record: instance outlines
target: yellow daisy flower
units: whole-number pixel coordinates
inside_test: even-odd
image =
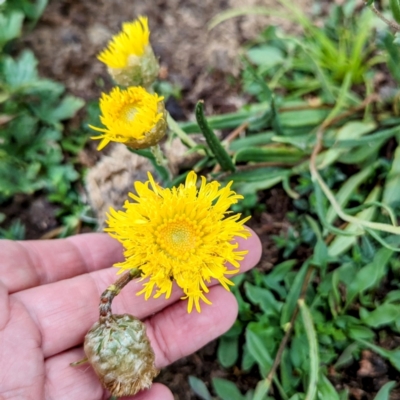
[[[187,177],[185,183],[171,189],[163,188],[156,184],[151,174],[147,183],[136,182],[134,186],[137,194],[130,194],[133,202],[125,201],[125,211],[117,211],[110,209],[107,232],[122,243],[125,249],[125,261],[114,265],[122,271],[138,268],[142,273],[142,279],[146,279],[143,290],[137,294],[144,293],[146,300],[154,293],[155,299],[165,293],[166,299],[170,296],[174,280],[183,291],[188,302],[188,312],[192,312],[193,304],[200,313],[200,299],[209,304],[209,300],[204,296],[208,291],[206,284],[213,279],[217,280],[228,290],[233,283],[225,276],[237,273],[240,261],[248,251],[237,251],[238,243],[234,240],[236,236],[247,238],[251,234],[243,225],[250,217],[240,220],[240,214],[229,215],[229,207],[244,198],[230,189],[232,182],[221,188],[219,183],[215,181],[208,183],[202,176],[200,187],[196,187],[197,175],[191,171]],[[229,269],[225,263],[230,263],[234,268]]]
[[[108,95],[103,92],[100,102],[100,106],[101,114],[100,119],[105,128],[101,128],[89,125],[93,129],[103,134],[91,138],[96,139],[102,139],[98,147],[99,150],[105,147],[110,141],[121,142],[132,148],[138,149],[153,146],[158,143],[165,134],[167,126],[166,123],[166,115],[163,98],[155,94],[151,94],[141,87],[131,87],[125,90],[115,87]]]
[[[113,37],[106,48],[98,55],[98,59],[108,66],[109,73],[118,84],[126,86],[148,86],[152,84],[158,75],[159,69],[159,65],[156,59],[149,41],[150,31],[148,27],[148,21],[146,17],[141,16],[136,21],[122,24],[122,31]]]

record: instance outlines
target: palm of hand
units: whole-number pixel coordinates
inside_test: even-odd
[[[81,345],[85,334],[98,317],[98,303],[101,292],[116,279],[114,268],[107,267],[121,260],[122,252],[118,243],[105,234],[88,234],[54,241],[10,242],[0,240],[0,258],[2,262],[0,280],[0,399],[29,399],[33,400],[52,399],[58,400],[80,398],[97,400],[109,398],[109,394],[101,386],[91,367],[86,364],[72,369],[69,364],[84,357]],[[113,309],[114,313],[129,313],[145,320],[148,334],[155,352],[157,368],[162,368],[177,359],[193,352],[228,329],[236,317],[237,307],[234,297],[219,286],[211,286],[209,296],[214,305],[203,307],[202,313],[187,314],[185,301],[177,301],[182,294],[176,288],[169,299],[153,299],[146,301],[136,295],[142,284],[134,282],[116,298]],[[260,256],[260,244],[258,238],[254,235],[246,241],[238,240],[242,249],[252,249],[241,264],[241,271],[247,270],[256,264]],[[171,392],[162,384],[154,384],[150,390],[142,392],[131,398],[137,400],[173,399]]]
[[[1,305],[0,318],[0,325],[1,329],[0,334],[1,351],[0,362],[0,389],[0,399],[15,398],[24,398],[24,394],[29,393],[30,398],[35,399],[44,398],[43,393],[45,373],[45,369],[43,352],[41,346],[41,338],[40,331],[24,306],[16,299],[11,296],[7,300],[7,293],[5,285],[0,285],[0,301]],[[21,388],[21,381],[23,381],[23,385]]]

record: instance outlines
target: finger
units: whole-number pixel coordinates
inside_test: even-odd
[[[210,289],[209,297],[212,302],[211,306],[205,307],[202,313],[196,313],[188,314],[184,302],[177,302],[145,321],[148,336],[155,353],[157,368],[162,368],[178,359],[194,352],[229,329],[235,321],[237,314],[237,304],[233,295],[218,285]],[[48,372],[48,382],[49,398],[64,399],[76,398],[71,393],[78,385],[79,389],[75,392],[80,394],[79,398],[91,399],[97,397],[90,397],[90,393],[95,391],[99,386],[98,379],[90,366],[86,365],[73,368],[68,364],[82,358],[83,350],[74,349],[52,357],[46,361],[46,368]],[[143,392],[143,400],[147,400],[146,392]],[[165,399],[161,395],[158,399]]]
[[[125,397],[124,400],[174,400],[174,396],[168,388],[162,384],[158,383],[154,383],[150,389],[142,391],[135,396]]]
[[[0,391],[0,399],[23,398],[39,399],[43,397],[44,368],[40,334],[25,308],[15,300],[9,298],[6,287],[0,281]],[[21,385],[21,376],[23,376],[23,385]]]
[[[4,284],[0,281],[0,331],[3,329],[9,320],[10,316],[9,298],[7,289]]]
[[[162,368],[187,355],[191,354],[199,349],[212,340],[226,332],[233,324],[236,320],[238,308],[235,296],[220,286],[211,287],[208,297],[212,303],[210,306],[204,307],[201,313],[187,313],[187,308],[185,302],[177,302],[151,317],[146,320],[147,334],[150,340],[156,355],[156,364],[158,368]]]
[[[110,395],[107,391],[102,388],[98,379],[91,366],[87,364],[80,367],[71,367],[69,364],[84,357],[83,349],[77,348],[50,358],[46,362],[46,373],[45,394],[46,398],[60,400],[81,399],[90,400],[109,399]],[[173,396],[169,389],[163,385],[155,383],[149,390],[142,391],[135,396],[123,397],[127,400],[173,400]]]
[[[24,241],[0,240],[1,278],[10,293],[72,277],[88,272],[109,267],[115,263],[122,260],[122,246],[107,234],[97,233],[77,235],[66,239]]]
[[[82,343],[85,335],[92,325],[98,318],[98,306],[100,293],[116,280],[115,269],[109,268],[55,283],[13,294],[24,304],[39,327],[42,335],[42,347],[46,358]],[[182,291],[175,286],[169,299],[163,298],[144,300],[143,296],[137,296],[136,293],[142,289],[142,282],[134,281],[118,295],[113,303],[113,313],[130,313],[141,319],[158,311],[178,300],[182,295]],[[238,240],[240,250],[251,249],[241,263],[240,271],[245,272],[254,266],[259,261],[261,245],[258,238],[255,234],[247,240]],[[187,306],[186,300],[182,305]],[[204,304],[203,309],[209,307]]]

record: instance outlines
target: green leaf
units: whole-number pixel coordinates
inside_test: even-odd
[[[393,43],[397,45],[400,45],[400,36],[399,32],[396,32],[394,38]]]
[[[392,12],[393,18],[394,18],[396,22],[400,23],[400,0],[389,0],[390,8]]]
[[[278,183],[282,181],[291,171],[281,170],[271,172],[270,176],[266,177],[263,180],[261,174],[257,176],[256,175],[258,171],[254,169],[253,174],[253,178],[247,183],[242,183],[235,180],[236,174],[231,174],[228,179],[232,179],[237,183],[235,186],[236,191],[243,195],[255,193],[259,190],[267,189],[274,186]],[[243,177],[243,175],[239,175],[241,180]],[[256,179],[255,182],[251,180]]]
[[[324,272],[327,266],[328,256],[328,249],[325,243],[322,239],[318,239],[315,247],[313,256],[312,260],[313,264],[319,267],[320,267]]]
[[[308,344],[306,334],[303,332],[295,332],[295,335],[292,337],[290,349],[290,358],[291,362],[295,369],[308,371],[309,368],[307,364],[308,362],[309,345]]]
[[[353,223],[349,223],[343,231],[343,233],[350,234],[354,234],[354,237],[340,236],[336,236],[334,240],[331,243],[328,248],[328,254],[332,257],[336,257],[342,254],[355,244],[356,240],[356,235],[359,235],[363,233],[358,224]],[[362,211],[356,215],[357,218],[362,220],[369,221],[373,220],[376,211],[376,207],[371,207]],[[375,186],[366,199],[365,202],[366,203],[377,201],[380,196],[381,190],[380,186]]]
[[[211,116],[207,118],[207,122],[211,129],[233,129],[237,127],[245,122],[251,122],[264,114],[266,110],[269,110],[270,106],[269,101],[248,106],[244,109],[233,113],[228,113],[220,115]],[[188,122],[180,122],[179,125],[186,133],[196,133],[201,132],[199,125],[195,122],[190,121]]]
[[[248,59],[253,63],[260,66],[264,66],[271,67],[284,61],[284,56],[281,50],[276,47],[267,45],[263,45],[261,46],[253,47],[247,51]]]
[[[213,386],[215,391],[219,397],[223,400],[245,400],[244,396],[241,393],[234,383],[224,379],[220,378],[213,378],[212,381]]]
[[[372,164],[367,166],[357,173],[348,178],[344,184],[340,188],[337,192],[335,197],[338,203],[342,208],[346,206],[349,201],[351,197],[357,190],[359,186],[367,180],[380,164],[376,163]],[[330,206],[326,215],[326,219],[328,223],[332,224],[337,216],[336,212],[332,206]]]
[[[297,386],[300,383],[301,377],[295,369],[291,361],[290,356],[290,350],[287,346],[282,353],[281,363],[279,367],[280,371],[280,377],[284,391],[287,393],[291,393]]]
[[[242,358],[241,369],[244,371],[250,371],[256,362],[256,361],[251,354],[246,343],[245,343],[242,348],[243,348]]]
[[[400,308],[398,305],[390,303],[384,303],[376,308],[376,309],[369,313],[362,311],[365,309],[360,309],[360,315],[363,322],[369,326],[375,328],[379,328],[385,325],[391,324],[397,320],[400,316]]]
[[[395,136],[400,133],[400,129],[399,125],[391,128],[378,131],[369,135],[356,137],[352,136],[343,136],[338,140],[334,142],[326,141],[326,145],[334,146],[338,148],[344,148],[348,149],[354,147],[363,147],[367,146],[372,148],[378,146],[383,141]],[[363,135],[368,132],[368,125],[373,129],[377,128],[375,124],[371,123],[372,124],[365,124],[366,131],[362,129],[362,125],[358,126],[364,131]],[[352,153],[349,153],[348,156],[351,161]],[[349,139],[349,137],[353,137],[353,139]],[[354,148],[353,151],[354,154]]]
[[[35,3],[33,4],[30,2],[26,4],[24,11],[28,18],[32,19],[35,23],[37,19],[38,20],[43,13],[48,3],[48,0],[35,0]]]
[[[391,168],[389,172],[386,177],[385,184],[383,191],[382,202],[390,206],[399,205],[400,201],[399,195],[400,179],[400,144],[395,151],[393,160]]]
[[[235,151],[236,151],[249,147],[254,147],[267,144],[271,142],[271,138],[274,136],[274,132],[261,132],[254,135],[243,137],[245,138],[239,138],[231,142],[229,145],[230,150]]]
[[[204,115],[204,101],[199,101],[196,105],[195,113],[197,122],[206,140],[208,145],[216,158],[221,167],[225,171],[235,171],[235,166],[232,161],[230,157],[223,146],[210,127]]]
[[[259,306],[264,311],[265,315],[274,316],[279,316],[282,307],[282,303],[276,300],[273,294],[267,289],[254,286],[247,282],[245,282],[244,286],[247,296],[252,303]]]
[[[249,351],[251,355],[256,361],[260,367],[263,375],[271,368],[273,361],[264,343],[262,338],[255,332],[247,327],[246,332],[246,341]]]
[[[317,125],[321,124],[328,114],[327,110],[302,110],[300,111],[289,111],[280,113],[280,122],[284,128],[299,128],[300,127],[304,128],[308,128],[305,132],[308,132],[309,128],[313,128]],[[304,103],[284,103],[284,107],[294,107],[304,105]],[[287,129],[285,129],[286,133]]]
[[[281,298],[286,298],[287,290],[281,283],[293,267],[297,264],[297,260],[287,260],[279,264],[275,265],[271,272],[266,275],[262,277],[263,283],[267,288],[271,289],[277,293]]]
[[[188,379],[189,379],[189,384],[191,388],[195,393],[198,396],[203,400],[212,400],[212,398],[204,382],[199,379],[195,377],[190,375]]]
[[[318,397],[319,400],[340,400],[340,399],[339,395],[334,387],[327,377],[323,374],[321,372],[317,387]]]
[[[392,290],[387,294],[385,298],[385,302],[393,302],[397,303],[400,302],[400,290]]]
[[[21,221],[17,219],[12,222],[10,227],[7,229],[0,228],[0,239],[17,240],[24,240],[25,238],[25,226]]]
[[[393,381],[389,381],[382,386],[374,398],[374,400],[390,400],[390,393],[392,389],[396,386],[397,382]]]
[[[348,332],[350,337],[355,340],[363,339],[367,340],[371,340],[375,337],[375,333],[370,329],[365,326],[361,325],[350,325],[348,328]]]
[[[47,121],[53,123],[64,120],[72,118],[76,113],[80,109],[85,105],[85,102],[81,99],[71,95],[65,96],[57,107],[49,111],[47,115]]]
[[[233,179],[235,183],[242,184],[250,183],[259,184],[265,184],[265,181],[277,179],[281,180],[285,177],[290,175],[290,171],[281,168],[267,167],[263,167],[261,168],[254,168],[254,170],[237,172],[233,173],[229,175],[229,179]]]
[[[28,50],[24,50],[21,54],[18,59],[14,60],[11,57],[7,56],[4,59],[2,72],[4,77],[5,82],[14,90],[18,89],[23,85],[29,84],[33,82],[38,79],[37,72],[37,61],[32,51]]]
[[[0,48],[2,48],[5,44],[11,40],[21,36],[22,31],[22,27],[24,16],[20,11],[13,11],[8,14],[0,13]]]
[[[302,266],[296,275],[293,283],[290,288],[290,290],[285,303],[282,310],[281,317],[280,325],[285,326],[291,319],[293,312],[297,305],[297,301],[301,293],[302,286],[309,267],[309,261],[306,261]]]
[[[19,115],[10,122],[6,129],[1,131],[2,133],[3,142],[0,146],[8,145],[15,146],[14,149],[15,150],[24,146],[30,146],[34,145],[37,138],[37,134],[39,125],[39,120],[28,113],[22,113]]]
[[[239,355],[239,336],[233,337],[224,337],[224,336],[220,338],[217,352],[217,356],[220,363],[224,368],[229,368],[233,366],[237,362]]]
[[[317,337],[313,321],[312,316],[308,308],[303,299],[299,299],[298,302],[304,326],[306,332],[309,345],[309,356],[310,368],[307,391],[306,395],[306,399],[311,400],[315,398],[317,390],[317,386],[319,381],[318,377],[319,373],[319,354]]]
[[[304,152],[295,148],[292,148],[284,146],[279,147],[276,145],[269,147],[249,147],[238,150],[234,157],[236,162],[245,162],[249,161],[258,162],[274,162],[288,164],[295,164],[302,160],[305,156]]]
[[[297,264],[297,260],[293,259],[289,260],[286,260],[274,266],[274,268],[268,274],[265,278],[265,283],[267,286],[269,282],[274,281],[278,282],[282,282],[292,268]]]
[[[393,78],[400,84],[400,71],[398,67],[400,64],[400,50],[398,45],[394,43],[395,36],[388,30],[382,34],[381,40],[382,44],[388,55],[387,65],[390,71]]]
[[[363,267],[358,271],[356,275],[351,281],[348,286],[347,293],[347,298],[346,307],[354,300],[356,296],[362,293],[368,289],[372,287],[377,287],[387,272],[387,265],[394,252],[385,248],[381,248],[376,254],[372,262]]]
[[[354,140],[358,142],[363,136],[372,131],[376,128],[376,124],[373,122],[352,121],[347,123],[337,131],[335,138],[338,142],[345,140]],[[333,146],[325,152],[323,161],[319,165],[319,169],[322,169],[331,164],[331,163],[339,158],[341,154],[345,153],[349,150],[339,147]]]
[[[357,350],[359,346],[358,343],[351,343],[351,344],[347,346],[339,357],[334,365],[335,370],[339,369],[344,368],[348,366],[353,363],[354,359],[353,353]]]
[[[258,382],[254,395],[252,400],[265,400],[265,397],[269,390],[270,386],[269,381],[268,383],[266,379],[263,380]]]

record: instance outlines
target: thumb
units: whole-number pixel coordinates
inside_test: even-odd
[[[174,400],[174,397],[171,392],[167,387],[162,384],[158,383],[154,383],[149,390],[145,390],[141,392],[134,396],[124,397],[124,399],[129,400],[161,400],[159,399],[168,400]]]

